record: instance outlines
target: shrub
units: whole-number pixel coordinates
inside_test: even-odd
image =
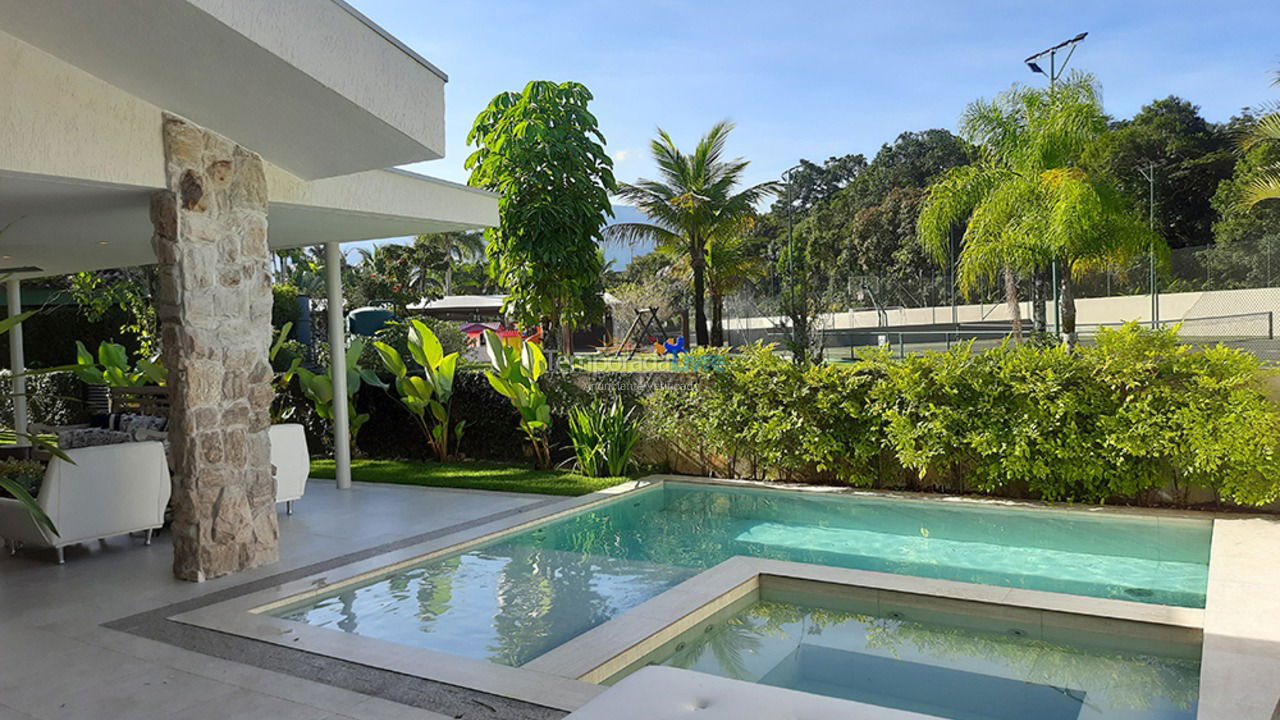
[[[579,471],[588,477],[618,477],[625,473],[631,461],[631,454],[639,437],[639,426],[634,420],[634,409],[629,409],[616,399],[611,404],[606,404],[598,400],[588,405],[571,408],[568,415],[569,432]]]
[[[698,386],[660,388],[646,398],[645,432],[710,473],[761,478],[838,480],[866,486],[929,487],[1082,502],[1137,497],[1170,487],[1185,500],[1189,487],[1207,488],[1236,503],[1261,504],[1280,499],[1280,407],[1267,396],[1261,383],[1267,373],[1253,354],[1224,347],[1199,348],[1179,343],[1176,330],[1148,330],[1132,325],[1099,333],[1095,346],[1069,350],[1059,345],[1007,345],[977,353],[969,345],[895,360],[874,349],[852,364],[796,366],[775,355],[770,346],[757,345],[726,361],[720,371],[705,372]]]
[[[301,308],[298,300],[300,296],[299,288],[291,284],[277,284],[272,287],[273,302],[272,307],[272,326],[278,329],[288,323],[297,325],[302,315]]]

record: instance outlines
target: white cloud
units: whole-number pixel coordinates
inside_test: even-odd
[[[621,163],[627,160],[628,157],[632,154],[632,150],[628,149],[623,149],[612,154],[612,157],[615,163]]]

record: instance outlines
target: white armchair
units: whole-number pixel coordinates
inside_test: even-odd
[[[59,564],[64,562],[63,547],[81,542],[134,532],[147,531],[146,543],[150,544],[152,532],[163,525],[165,509],[171,494],[171,478],[161,442],[136,442],[65,450],[74,465],[56,457],[51,460],[36,499],[58,530],[54,533],[37,523],[17,500],[0,497],[0,534],[15,551],[19,543],[56,549]]]
[[[310,458],[303,425],[294,423],[272,425],[269,430],[270,456],[276,482],[276,502],[286,502],[286,514],[293,515],[293,502],[303,496],[310,469]]]

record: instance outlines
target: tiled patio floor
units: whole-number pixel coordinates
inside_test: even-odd
[[[197,585],[173,579],[170,569],[172,558],[167,532],[147,548],[139,538],[121,537],[67,549],[67,565],[55,565],[51,551],[25,550],[14,557],[0,556],[0,720],[59,720],[75,718],[144,720],[179,717],[189,720],[224,718],[336,720],[342,718],[439,720],[443,715],[240,663],[223,660],[103,627],[102,623],[182,601],[414,535],[543,502],[542,496],[358,484],[349,491],[337,491],[332,481],[311,481],[293,516],[286,516],[280,505],[280,563]]]

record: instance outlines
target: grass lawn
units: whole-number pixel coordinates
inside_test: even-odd
[[[486,461],[471,461],[442,463],[431,461],[394,460],[352,460],[352,477],[354,481],[438,487],[443,487],[573,496],[583,495],[621,483],[630,478],[592,478],[561,470],[537,470],[526,465]],[[313,459],[311,465],[311,477],[334,479],[334,462],[329,459]]]

